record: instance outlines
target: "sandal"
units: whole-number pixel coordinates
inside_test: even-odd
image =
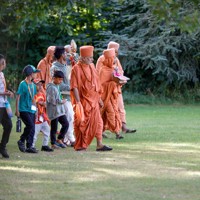
[[[104,146],[98,149],[95,150],[97,151],[111,151],[112,149],[113,148],[105,145]]]
[[[116,139],[123,139],[124,137],[122,135],[118,134],[116,135]]]
[[[138,130],[134,129],[127,129],[123,130],[123,133],[127,134],[128,133],[134,133]]]

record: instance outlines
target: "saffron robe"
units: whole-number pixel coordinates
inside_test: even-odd
[[[100,70],[100,78],[102,89],[102,99],[104,103],[104,106],[101,111],[103,121],[104,125],[103,131],[108,130],[115,133],[119,133],[121,129],[122,123],[120,118],[120,114],[118,108],[118,99],[121,92],[121,86],[114,81],[113,80],[113,71],[114,67],[112,66],[110,66],[110,67],[103,64]]]
[[[99,104],[100,98],[100,83],[98,74],[93,64],[88,65],[84,64],[79,61],[78,63],[73,66],[71,74],[70,86],[71,88],[71,100],[74,110],[75,115],[74,116],[74,129],[76,140],[74,146],[75,150],[87,149],[95,136],[98,140],[102,140],[103,123],[100,112],[100,108]],[[80,98],[80,102],[82,106],[84,115],[84,119],[82,122],[80,119],[79,113],[76,113],[78,109],[76,109],[76,104],[79,102],[76,102],[75,97],[73,91],[74,88],[77,88],[79,93]]]
[[[37,74],[37,78],[45,81],[45,88],[46,90],[46,85],[51,82],[52,78],[51,80],[50,69],[52,64],[50,61],[49,63],[46,57],[44,58],[38,63],[37,68],[38,69],[41,71],[38,73]]]
[[[121,121],[124,123],[126,123],[126,112],[125,110],[123,98],[121,88],[120,91],[118,99],[118,108],[120,115]],[[104,55],[101,55],[98,59],[96,64],[96,68],[99,73],[100,71],[100,70],[103,66],[103,62],[105,59]],[[118,66],[119,72],[120,73],[123,75],[124,73],[122,66],[118,58],[116,58],[116,62],[115,66]]]

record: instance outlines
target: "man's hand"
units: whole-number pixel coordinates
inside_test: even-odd
[[[10,97],[13,98],[14,97],[14,93],[8,90],[6,92],[5,90],[5,95]]]
[[[19,111],[16,111],[15,114],[17,117],[20,117],[20,115]]]

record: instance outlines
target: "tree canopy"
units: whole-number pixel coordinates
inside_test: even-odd
[[[200,75],[199,58],[200,53],[199,48],[200,37],[199,24],[200,17],[198,0],[179,0],[175,1],[171,0],[165,0],[161,1],[157,0],[100,0],[96,1],[90,0],[67,0],[63,1],[57,0],[52,1],[34,0],[2,0],[0,10],[0,28],[1,34],[0,53],[6,55],[8,62],[8,67],[6,73],[9,74],[10,85],[15,85],[15,90],[21,75],[21,70],[26,64],[30,63],[36,66],[39,61],[46,53],[47,47],[51,45],[67,45],[73,37],[79,46],[86,44],[91,44],[95,46],[95,61],[106,47],[109,41],[113,40],[120,43],[120,59],[125,70],[125,74],[132,79],[126,87],[131,92],[145,93],[150,92],[158,94],[166,95],[174,91],[183,91],[198,88]]]

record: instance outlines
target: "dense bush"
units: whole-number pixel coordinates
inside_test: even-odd
[[[173,98],[181,100],[182,98],[189,99],[199,100],[200,56],[200,34],[199,27],[195,25],[199,18],[199,12],[196,0],[190,2],[186,1],[177,1],[173,5],[173,1],[164,1],[161,6],[160,1],[142,0],[114,0],[108,1],[104,0],[94,1],[90,0],[82,1],[78,0],[72,1],[61,1],[57,0],[53,1],[48,0],[44,2],[40,0],[16,1],[6,0],[2,0],[1,4],[0,21],[1,38],[0,49],[0,53],[7,55],[8,67],[5,72],[10,86],[15,90],[23,77],[21,71],[25,65],[30,63],[36,66],[39,61],[46,54],[46,48],[50,45],[64,45],[69,43],[72,38],[76,40],[78,45],[91,44],[95,46],[95,62],[105,48],[110,39],[120,43],[120,59],[126,73],[131,79],[124,89],[130,93],[132,93],[154,97]],[[189,20],[190,26],[186,25]],[[156,18],[155,14],[160,17]],[[186,27],[182,22],[185,22]],[[191,18],[194,19],[192,23]]]
[[[132,79],[127,85],[126,89],[133,92],[145,94],[151,93],[157,95],[172,96],[172,93],[177,92],[182,94],[187,93],[187,90],[193,90],[199,88],[200,68],[200,63],[199,56],[200,48],[199,44],[200,40],[200,32],[198,31],[189,34],[188,32],[183,32],[178,28],[177,23],[167,23],[163,20],[156,20],[154,15],[152,13],[152,7],[147,4],[146,1],[134,0],[136,1],[124,1],[123,5],[119,4],[115,6],[110,19],[110,29],[112,32],[105,34],[105,32],[103,33],[106,37],[105,41],[114,40],[121,44],[121,61],[125,70],[125,73]],[[103,46],[102,41],[97,44]]]

